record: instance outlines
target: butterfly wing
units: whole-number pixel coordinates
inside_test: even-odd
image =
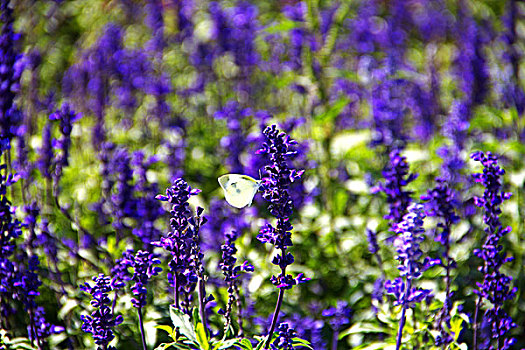
[[[231,205],[239,209],[251,205],[254,197],[259,187],[260,182],[246,175],[233,174],[222,175],[218,180],[224,191],[226,201]]]

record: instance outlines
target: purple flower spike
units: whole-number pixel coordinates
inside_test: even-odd
[[[392,281],[386,281],[384,286],[386,293],[394,296],[394,305],[402,305],[402,312],[397,337],[396,350],[400,349],[401,340],[406,319],[406,309],[415,305],[431,295],[431,290],[419,288],[415,285],[416,280],[420,278],[423,272],[432,266],[440,263],[439,259],[435,260],[425,257],[423,259],[423,253],[420,248],[420,244],[424,239],[423,219],[425,218],[424,209],[423,205],[414,203],[408,208],[408,212],[403,218],[401,222],[394,224],[393,229],[397,235],[393,243],[397,253],[396,259],[399,261],[398,269],[400,272],[400,277]]]
[[[108,296],[108,293],[113,290],[110,283],[110,278],[103,275],[102,273],[97,276],[92,278],[96,285],[92,286],[86,282],[85,284],[80,286],[80,289],[85,292],[92,295],[93,298],[91,302],[92,307],[95,309],[89,316],[81,315],[80,317],[83,322],[82,329],[84,332],[92,334],[96,344],[99,345],[98,350],[112,349],[112,347],[108,347],[109,342],[114,338],[113,328],[123,322],[123,317],[120,315],[115,318],[109,305],[111,301]]]
[[[263,198],[270,203],[268,207],[271,214],[278,219],[275,227],[269,224],[263,227],[257,237],[261,242],[273,244],[280,253],[273,259],[272,263],[280,267],[281,273],[277,276],[271,276],[271,282],[279,289],[279,294],[265,346],[269,348],[272,335],[277,323],[280,309],[284,296],[284,291],[291,288],[295,285],[308,281],[301,273],[295,278],[290,274],[285,273],[287,266],[293,263],[294,259],[292,254],[286,251],[288,247],[293,245],[291,238],[291,232],[293,228],[290,222],[290,218],[293,212],[293,201],[288,191],[294,181],[300,178],[305,170],[293,170],[290,165],[297,153],[294,146],[298,143],[284,132],[280,132],[275,125],[265,128],[263,133],[266,139],[261,148],[256,152],[267,156],[269,163],[265,167],[265,175],[262,180]]]
[[[497,349],[509,349],[515,339],[506,335],[516,326],[512,319],[504,310],[504,302],[515,298],[517,287],[511,287],[512,277],[506,275],[499,270],[505,263],[511,261],[513,257],[507,257],[502,251],[503,247],[500,243],[500,239],[512,230],[509,226],[504,228],[500,220],[501,211],[500,207],[504,201],[510,198],[513,193],[503,192],[501,177],[506,173],[498,164],[498,157],[491,153],[476,152],[471,155],[472,159],[481,163],[484,168],[482,173],[473,174],[474,181],[483,185],[485,189],[482,197],[474,197],[476,205],[484,209],[483,221],[486,225],[485,231],[486,237],[481,249],[474,250],[474,254],[483,261],[483,265],[478,267],[479,271],[483,273],[483,283],[476,282],[478,289],[476,293],[479,297],[476,308],[480,308],[484,300],[489,300],[491,307],[485,310],[484,321],[488,326],[482,336],[489,344],[493,342],[498,345]],[[474,322],[474,342],[477,342],[477,318]],[[495,349],[492,345],[489,349]]]
[[[124,259],[123,263],[132,268],[133,268],[133,275],[130,279],[135,282],[131,289],[135,298],[132,299],[132,303],[135,308],[140,308],[146,305],[147,288],[146,288],[149,281],[152,277],[158,275],[162,268],[154,265],[160,264],[160,260],[158,259],[158,255],[145,251],[138,251],[135,256],[132,251],[126,251],[123,255]]]
[[[277,327],[278,335],[276,339],[275,339],[270,348],[273,350],[293,350],[293,343],[292,339],[296,336],[296,332],[292,327],[291,329],[287,323],[282,323]]]
[[[401,156],[400,151],[396,149],[390,153],[390,163],[383,172],[383,175],[385,179],[385,183],[380,183],[372,189],[372,193],[383,192],[386,194],[388,203],[390,207],[390,212],[383,218],[390,220],[393,224],[400,222],[403,217],[406,213],[408,207],[412,200],[411,198],[412,192],[403,188],[416,179],[418,175],[413,173],[409,173],[409,166],[405,157]]]
[[[169,202],[172,206],[170,212],[171,216],[170,221],[171,230],[165,237],[161,237],[160,241],[150,243],[155,246],[162,247],[171,253],[172,258],[169,263],[170,272],[168,274],[168,279],[170,283],[174,288],[174,298],[176,307],[180,309],[180,302],[179,293],[189,284],[193,284],[197,279],[195,272],[191,269],[193,261],[188,243],[192,237],[193,231],[190,227],[190,220],[191,214],[188,201],[190,197],[199,193],[200,189],[193,189],[182,179],[180,178],[174,181],[174,185],[166,189],[166,195],[156,195],[157,200]]]
[[[289,164],[296,154],[294,147],[297,143],[284,133],[280,132],[274,124],[263,131],[266,139],[261,149],[257,152],[268,156],[270,164],[265,167],[266,175],[262,178],[263,198],[270,203],[268,209],[273,216],[277,218],[277,222],[276,226],[269,224],[262,228],[257,238],[262,242],[272,244],[283,253],[272,261],[274,264],[280,266],[282,273],[278,276],[272,277],[272,283],[280,288],[289,289],[297,282],[289,275],[285,273],[286,267],[293,262],[293,257],[290,253],[286,253],[287,247],[292,246],[291,236],[291,232],[293,228],[289,221],[293,211],[293,203],[288,191],[292,183],[302,175],[304,170],[297,171],[291,168]]]

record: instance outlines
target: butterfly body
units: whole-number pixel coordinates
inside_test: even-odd
[[[260,186],[261,181],[246,175],[238,174],[227,174],[218,178],[218,181],[224,192],[226,201],[231,205],[239,209],[251,205],[252,201]]]

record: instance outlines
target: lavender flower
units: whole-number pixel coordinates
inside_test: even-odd
[[[462,181],[462,178],[459,171],[465,167],[465,163],[460,153],[464,150],[468,135],[468,129],[470,125],[470,120],[472,116],[472,106],[464,100],[455,100],[452,104],[447,121],[442,128],[442,134],[449,139],[451,144],[438,150],[438,154],[443,158],[443,163],[442,167],[443,177],[448,179],[452,186]]]
[[[150,250],[151,247],[150,242],[160,239],[160,230],[155,227],[156,220],[162,216],[164,212],[159,202],[153,196],[158,193],[158,184],[149,182],[146,175],[147,171],[151,165],[157,161],[157,157],[150,157],[148,160],[144,159],[144,155],[141,151],[137,151],[133,155],[132,165],[134,165],[134,172],[137,178],[135,185],[133,190],[135,194],[143,194],[142,198],[136,200],[136,215],[139,219],[137,224],[133,229],[133,233],[144,245],[143,249]]]
[[[11,174],[5,175],[4,170],[0,174],[0,225],[3,229],[0,233],[0,315],[3,319],[15,311],[9,304],[8,300],[13,300],[17,292],[15,285],[19,277],[17,271],[13,258],[13,254],[15,253],[16,245],[15,239],[22,234],[22,224],[15,216],[15,209],[7,197],[7,189],[17,180],[17,176]],[[0,158],[9,148],[9,142],[6,138],[0,141]],[[1,164],[0,169],[6,170],[6,164]]]
[[[134,307],[140,309],[146,305],[147,285],[150,279],[158,274],[163,269],[152,265],[160,264],[160,260],[158,259],[158,255],[145,251],[139,251],[133,256],[133,251],[129,250],[122,255],[124,259],[123,263],[134,270],[131,279],[135,284],[131,287],[132,292],[135,297],[131,300]]]
[[[291,253],[286,252],[287,247],[292,246],[291,235],[292,226],[289,222],[291,216],[293,212],[293,206],[288,189],[293,182],[300,178],[304,170],[298,171],[289,167],[289,161],[295,156],[296,152],[293,147],[297,143],[284,133],[279,132],[274,124],[264,130],[266,141],[257,153],[269,156],[270,164],[265,167],[266,174],[263,178],[262,187],[264,189],[263,198],[270,203],[268,208],[271,214],[278,219],[275,227],[269,224],[262,228],[260,234],[256,237],[263,243],[268,243],[272,244],[281,251],[281,255],[277,255],[272,262],[281,268],[281,274],[278,276],[272,276],[272,283],[279,288],[286,289],[292,288],[299,280],[294,280],[291,275],[286,275],[286,267],[292,263],[294,259]]]
[[[117,326],[123,322],[123,317],[119,315],[115,317],[109,306],[111,301],[108,296],[108,294],[112,289],[110,282],[110,278],[103,275],[102,273],[97,276],[92,278],[96,285],[92,286],[86,282],[85,284],[80,286],[80,289],[86,293],[91,294],[93,298],[90,304],[95,310],[89,315],[81,315],[80,317],[83,322],[82,329],[85,333],[91,333],[99,350],[116,349],[112,347],[108,347],[109,342],[114,338],[113,328]]]
[[[156,276],[163,269],[155,265],[161,264],[158,255],[145,251],[138,251],[134,256],[132,250],[127,250],[123,255],[122,264],[133,269],[133,274],[131,279],[134,283],[131,289],[134,296],[131,301],[133,305],[137,309],[139,320],[139,324],[143,349],[146,350],[145,334],[143,322],[142,308],[146,305],[147,287],[149,280],[154,276]]]
[[[452,335],[447,332],[444,325],[450,326],[450,311],[452,306],[451,277],[451,270],[456,266],[455,262],[450,256],[450,234],[452,225],[458,223],[460,219],[456,214],[456,209],[458,205],[456,198],[457,194],[448,185],[444,179],[437,179],[437,186],[428,191],[427,195],[421,196],[421,200],[428,201],[425,205],[427,215],[437,217],[440,221],[437,226],[435,241],[440,243],[442,250],[442,254],[441,264],[445,269],[446,273],[445,278],[446,291],[444,305],[440,312],[437,326],[440,334],[436,339],[436,346],[450,343],[453,339]]]
[[[339,332],[341,331],[343,326],[350,324],[351,315],[352,311],[347,302],[342,301],[338,301],[336,306],[323,310],[322,315],[330,320],[328,322],[332,328],[333,332],[332,341],[332,349],[336,350],[339,336]]]
[[[227,164],[231,173],[244,173],[244,167],[241,161],[241,156],[247,147],[246,136],[243,126],[243,121],[249,116],[253,114],[250,108],[242,108],[237,101],[229,101],[223,108],[215,113],[214,117],[218,119],[222,119],[226,120],[229,134],[221,139],[221,147],[227,151],[226,165]]]
[[[293,182],[300,178],[304,171],[291,168],[289,164],[297,152],[293,149],[297,142],[278,130],[273,124],[263,131],[266,139],[258,153],[265,155],[269,158],[269,164],[265,166],[266,173],[262,180],[263,198],[270,203],[268,207],[271,214],[278,219],[275,227],[269,224],[262,228],[257,238],[263,243],[270,243],[281,252],[271,262],[280,267],[281,273],[277,276],[272,276],[271,281],[279,289],[279,295],[269,332],[266,347],[268,347],[273,332],[275,328],[285,290],[308,280],[301,273],[295,278],[286,273],[287,266],[293,263],[294,259],[293,255],[285,250],[292,245],[291,232],[293,228],[289,221],[293,211],[293,203],[288,191]]]
[[[391,78],[376,84],[372,91],[372,103],[373,119],[375,130],[373,145],[385,145],[390,149],[396,147],[401,147],[405,144],[407,137],[404,132],[404,122],[408,110],[406,106],[406,88],[407,82],[403,79],[391,79]]]
[[[54,164],[53,159],[54,161],[53,137],[52,139],[51,123],[48,122],[44,127],[42,131],[42,146],[39,151],[38,167],[43,177],[49,180],[51,179],[52,172],[51,169]]]
[[[63,168],[69,165],[69,152],[71,144],[71,134],[74,122],[81,118],[81,114],[75,112],[68,103],[65,103],[48,117],[52,120],[60,120],[60,126],[59,128],[62,135],[61,139],[57,140],[57,147],[60,151],[55,162],[55,169],[54,176],[57,182],[62,177]]]
[[[396,258],[400,263],[398,267],[401,277],[397,278],[393,281],[389,280],[385,282],[385,289],[388,294],[394,295],[394,305],[402,305],[402,312],[399,327],[396,346],[396,350],[400,349],[400,345],[402,334],[406,319],[405,315],[407,307],[413,307],[431,294],[431,290],[416,287],[415,283],[421,276],[424,271],[435,264],[439,264],[440,260],[433,260],[428,257],[423,258],[423,253],[420,248],[420,244],[424,239],[423,220],[425,216],[424,211],[424,207],[420,204],[413,203],[408,209],[408,213],[403,218],[401,222],[394,224],[393,229],[397,235],[394,242],[394,246],[398,255]]]
[[[277,329],[278,333],[277,337],[271,345],[271,350],[293,350],[293,343],[292,339],[296,336],[296,332],[292,327],[291,329],[287,323],[281,323]]]
[[[30,335],[30,339],[33,341],[39,340],[41,342],[53,334],[59,334],[64,332],[65,328],[61,326],[53,325],[47,322],[45,318],[45,311],[43,307],[37,307],[34,311],[33,320],[34,318],[34,330],[36,333],[36,339],[33,339],[32,334],[30,326],[28,326],[28,334]]]
[[[114,151],[112,161],[113,171],[116,176],[116,183],[115,181],[116,192],[111,197],[111,206],[112,214],[115,219],[113,225],[117,233],[117,242],[123,237],[123,232],[131,229],[125,223],[125,218],[135,218],[137,215],[136,210],[137,202],[134,196],[134,189],[132,184],[133,178],[133,172],[131,168],[131,158],[126,149],[118,148]]]
[[[172,257],[169,263],[170,271],[168,278],[174,289],[174,294],[175,306],[180,310],[180,301],[179,294],[187,284],[196,280],[195,276],[191,273],[190,266],[191,260],[188,247],[187,240],[191,238],[192,231],[189,228],[189,218],[191,214],[189,207],[188,201],[190,197],[199,193],[200,189],[193,189],[182,179],[180,178],[175,181],[173,185],[166,190],[166,195],[156,195],[157,200],[169,202],[172,206],[170,223],[172,230],[165,237],[161,237],[160,241],[152,242],[153,245],[161,247],[169,251]]]
[[[406,213],[408,207],[412,200],[411,196],[413,192],[405,190],[404,187],[417,178],[418,174],[409,173],[409,166],[406,160],[406,157],[401,156],[400,151],[396,149],[390,153],[390,162],[382,173],[385,179],[384,183],[380,183],[372,188],[372,193],[382,192],[386,194],[388,203],[390,207],[389,213],[383,217],[386,219],[391,220],[392,224],[399,223]]]
[[[19,82],[23,67],[21,57],[17,52],[15,46],[19,36],[13,30],[13,11],[9,4],[10,0],[0,0],[0,22],[2,22],[0,36],[0,138],[10,140],[18,133],[17,129],[22,119],[21,114],[15,105],[14,100],[19,89]]]
[[[484,99],[488,92],[488,87],[489,77],[486,60],[483,51],[483,47],[487,41],[482,32],[482,27],[477,25],[470,12],[465,2],[459,2],[458,18],[456,31],[458,44],[458,55],[455,60],[455,73],[458,79],[460,88],[464,95],[465,100],[470,104],[474,106],[483,103]]]
[[[483,283],[476,282],[478,289],[476,293],[478,297],[474,322],[474,349],[476,349],[477,341],[477,314],[484,300],[489,300],[491,306],[485,312],[484,318],[489,326],[489,332],[482,335],[487,339],[489,344],[497,344],[496,346],[490,345],[490,349],[509,349],[516,340],[507,335],[516,325],[503,308],[505,301],[513,299],[517,291],[517,287],[511,287],[512,277],[506,275],[499,270],[506,263],[512,261],[513,257],[507,257],[501,252],[503,248],[500,243],[501,238],[511,231],[510,227],[503,227],[500,219],[501,211],[500,206],[503,202],[511,197],[512,193],[503,192],[501,178],[506,173],[498,164],[498,157],[489,152],[485,153],[477,151],[470,155],[472,159],[481,163],[484,167],[483,172],[474,174],[473,178],[476,183],[480,183],[486,188],[482,197],[474,197],[475,204],[484,209],[483,220],[487,227],[485,229],[486,237],[481,249],[475,249],[474,254],[483,261],[483,265],[477,269],[483,273]]]
[[[224,244],[221,246],[222,258],[219,264],[225,278],[228,289],[228,300],[225,312],[224,313],[226,319],[225,326],[225,331],[229,328],[232,322],[231,314],[232,312],[234,302],[237,302],[238,312],[239,317],[238,322],[240,328],[240,332],[242,335],[242,323],[240,305],[241,307],[240,301],[237,297],[239,293],[238,282],[237,278],[241,272],[252,272],[255,268],[247,262],[245,262],[241,265],[236,265],[237,259],[235,256],[237,249],[235,246],[235,241],[237,238],[237,232],[233,230],[224,234],[225,238]]]

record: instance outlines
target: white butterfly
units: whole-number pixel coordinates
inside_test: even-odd
[[[227,174],[218,178],[218,182],[224,191],[226,201],[232,206],[240,209],[250,205],[262,182],[246,175],[236,174]]]

